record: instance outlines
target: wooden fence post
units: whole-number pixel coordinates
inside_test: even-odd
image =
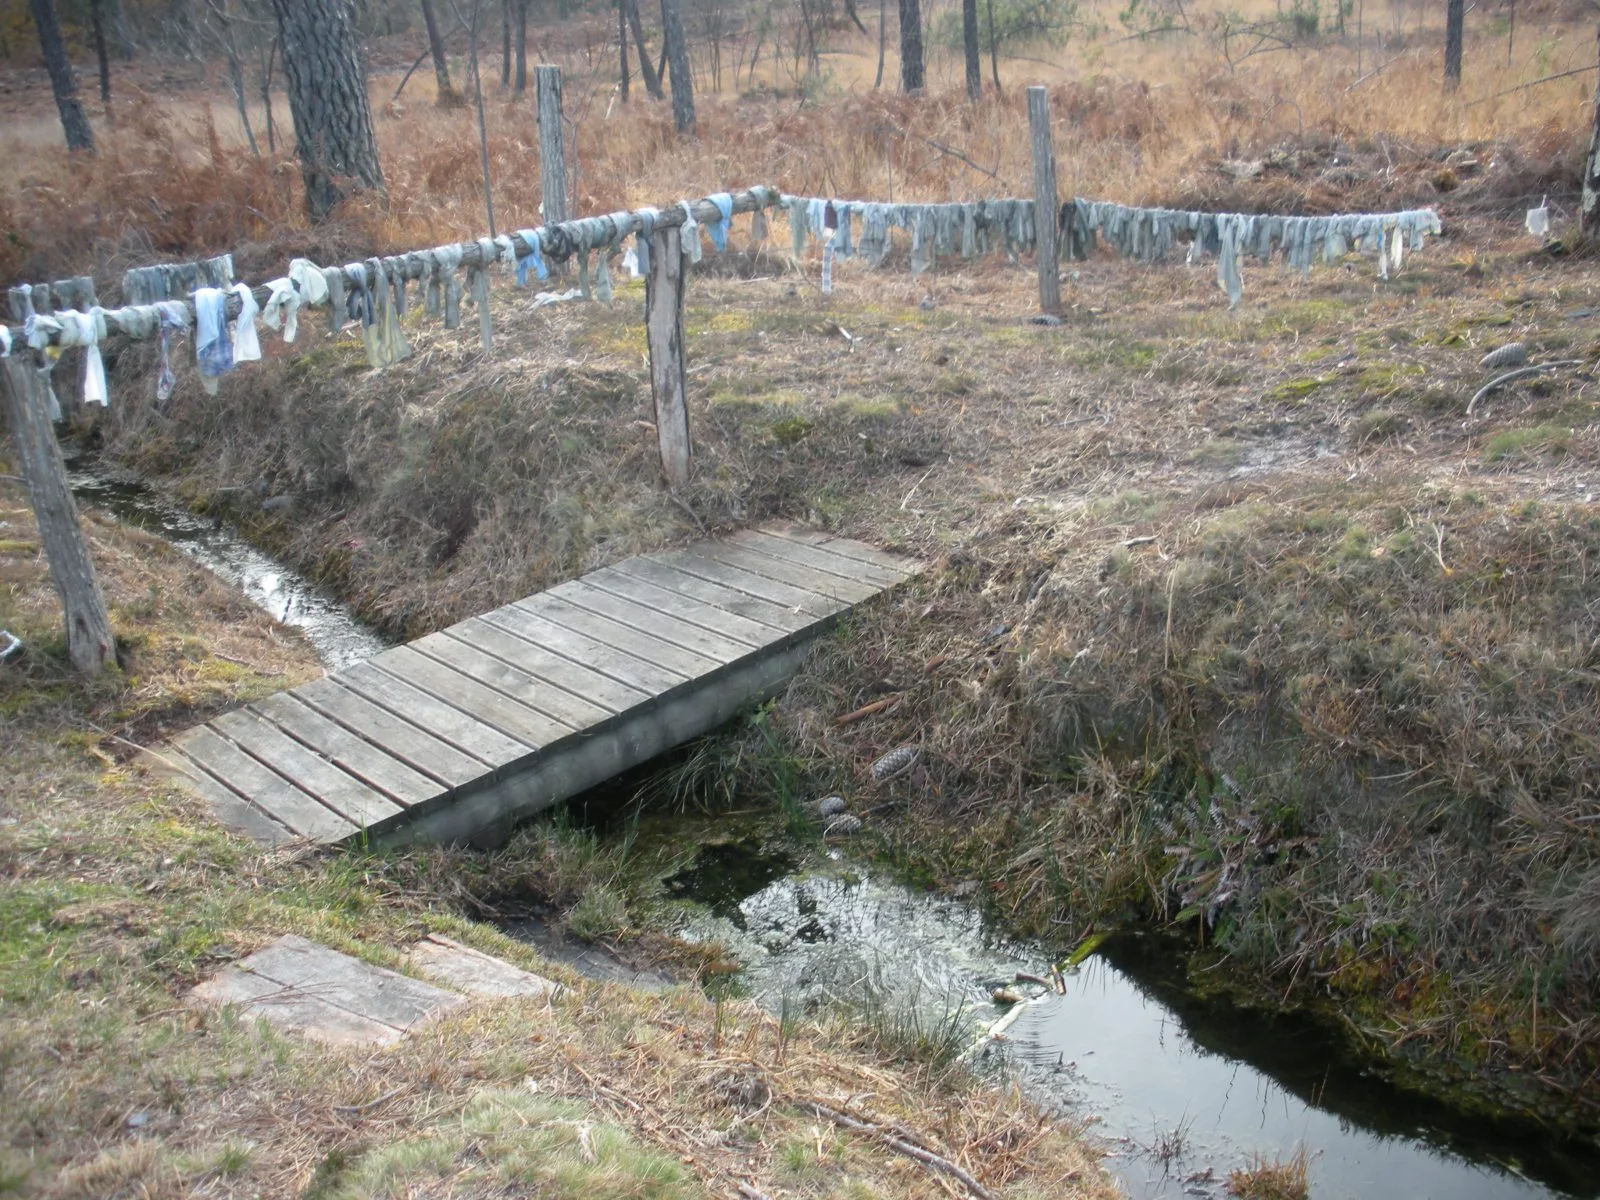
[[[1043,86],[1030,86],[1027,96],[1035,187],[1035,225],[1041,312],[1058,315],[1061,306],[1057,237],[1058,203],[1056,169],[1050,123],[1048,89]]]
[[[676,227],[658,229],[651,235],[649,272],[646,282],[646,319],[651,381],[662,470],[673,488],[685,487],[688,483],[691,454],[686,399],[683,320],[683,261],[680,230]]]
[[[85,673],[94,675],[116,659],[116,648],[105,603],[67,481],[64,460],[43,404],[45,386],[32,351],[21,350],[0,360],[0,393],[54,583],[63,604],[68,650],[73,666]]]
[[[535,67],[535,78],[540,157],[540,172],[543,213],[542,224],[549,225],[569,220],[567,185],[567,170],[564,149],[561,79],[560,67],[551,65],[540,65]]]

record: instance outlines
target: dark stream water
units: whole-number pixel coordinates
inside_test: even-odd
[[[1260,1014],[1196,996],[1183,980],[1181,950],[1161,938],[1125,934],[1107,942],[1067,979],[1066,996],[1023,987],[1031,997],[1003,1038],[967,1055],[977,1066],[1018,1078],[1037,1099],[1091,1124],[1125,1190],[1138,1200],[1225,1196],[1228,1171],[1260,1157],[1281,1159],[1305,1151],[1313,1200],[1468,1200],[1600,1196],[1600,1147],[1545,1136],[1521,1124],[1473,1118],[1392,1088],[1351,1059],[1343,1046],[1309,1021]],[[990,995],[1022,972],[1043,974],[1054,956],[1045,947],[996,937],[972,905],[885,881],[839,857],[814,870],[754,839],[707,844],[688,868],[667,881],[668,892],[694,904],[684,935],[724,941],[745,965],[744,980],[757,999],[772,1008],[842,1004],[866,1009],[931,1037],[971,1045],[1006,1012]],[[371,657],[389,644],[330,597],[218,525],[180,510],[137,482],[115,479],[80,459],[71,464],[71,485],[78,498],[165,539],[243,591],[271,615],[304,631],[329,670]]]
[[[1467,1200],[1600,1195],[1600,1149],[1543,1135],[1523,1125],[1476,1119],[1393,1088],[1353,1061],[1339,1043],[1308,1021],[1261,1014],[1197,996],[1183,982],[1181,948],[1154,936],[1122,935],[1107,942],[1068,978],[1064,997],[1025,986],[1032,999],[999,1043],[989,1043],[974,1061],[1020,1079],[1035,1098],[1092,1124],[1124,1189],[1135,1198],[1224,1197],[1228,1172],[1255,1160],[1307,1155],[1311,1198]],[[776,1010],[837,1002],[879,1013],[897,1009],[940,1038],[950,1031],[969,1043],[1007,1011],[990,999],[994,987],[1014,984],[1017,971],[1043,975],[1054,956],[1041,946],[994,937],[971,905],[884,881],[840,859],[814,870],[795,871],[793,862],[750,841],[710,847],[668,887],[705,906],[688,924],[688,936],[725,941],[746,966],[745,979],[757,1000]]]
[[[293,571],[243,541],[225,527],[181,509],[141,483],[106,472],[90,459],[76,458],[68,461],[68,481],[78,502],[101,509],[134,526],[161,537],[214,572],[223,581],[241,589],[250,600],[283,623],[303,630],[325,668],[331,671],[364,660],[388,648],[390,642],[351,615],[344,606]]]

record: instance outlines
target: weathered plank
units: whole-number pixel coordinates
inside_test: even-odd
[[[916,561],[886,552],[870,545],[790,522],[773,522],[761,527],[761,532],[788,540],[825,549],[834,554],[887,569],[898,574],[902,580],[916,574],[921,565]]]
[[[904,581],[904,574],[838,555],[823,548],[776,537],[759,530],[745,530],[727,539],[727,544],[735,545],[778,560],[807,567],[830,576],[874,585],[878,588],[892,587]]]
[[[681,551],[655,556],[657,560],[687,574],[740,591],[816,620],[833,616],[850,607],[845,601],[796,588],[766,576],[731,565],[698,552],[698,547],[693,551]]]
[[[883,589],[875,585],[825,573],[797,563],[787,562],[726,542],[707,542],[695,547],[694,554],[778,581],[825,598],[846,603],[855,603],[869,598]]]
[[[583,702],[584,708],[618,713],[647,701],[653,692],[630,686],[590,667],[527,641],[511,638],[501,642],[498,651],[487,651],[469,644],[454,628],[441,635],[474,655],[494,658]],[[591,716],[587,720],[602,719]]]
[[[649,662],[588,636],[556,624],[523,609],[508,606],[451,628],[452,635],[504,658],[510,658],[515,652],[510,643],[522,641],[583,664],[604,675],[647,695],[659,694],[686,682],[693,677]]]
[[[696,653],[642,632],[623,622],[598,614],[546,592],[526,599],[485,616],[498,621],[503,613],[509,619],[518,610],[576,631],[663,668],[694,678],[717,669],[721,664],[720,660]]]
[[[463,997],[425,982],[365,962],[294,935],[287,935],[237,964],[258,976],[318,997],[341,1008],[404,1031],[432,1015],[463,1002]]]
[[[191,759],[299,835],[321,842],[342,840],[358,831],[356,825],[253,758],[206,726],[201,726],[175,738],[175,745]]]
[[[485,762],[433,736],[424,729],[326,677],[304,685],[293,693],[295,697],[323,715],[367,739],[422,773],[448,786],[465,784],[482,775],[487,768]]]
[[[438,934],[430,934],[413,945],[408,954],[408,964],[419,972],[453,989],[475,995],[494,997],[521,997],[549,995],[558,989],[552,981]]]
[[[246,799],[219,782],[175,747],[169,747],[163,759],[182,768],[185,783],[206,801],[214,818],[225,827],[272,848],[297,839],[296,834]]]
[[[273,763],[274,770],[295,780],[297,785],[350,822],[356,829],[368,829],[380,826],[405,810],[382,794],[375,791],[292,739],[256,713],[245,709],[224,714],[211,722],[212,727],[257,759]]]
[[[408,646],[389,651],[372,661],[374,666],[381,661],[385,671],[398,682],[405,682],[459,710],[461,717],[474,723],[481,729],[496,731],[529,749],[537,749],[559,739],[572,730],[543,713],[517,702],[487,684],[479,682]]]
[[[448,790],[443,784],[420,773],[378,747],[318,713],[292,694],[283,693],[258,701],[247,709],[263,717],[369,786],[381,791],[406,808],[432,799]]]
[[[815,625],[815,618],[791,607],[785,607],[728,586],[688,574],[656,557],[640,556],[615,564],[612,570],[653,584],[664,589],[708,603],[724,611],[742,616],[785,634],[807,630]]]
[[[623,573],[605,569],[583,577],[585,584],[713,632],[718,632],[745,643],[755,649],[786,640],[787,636],[757,622],[690,597],[661,588]]]
[[[563,584],[551,590],[550,594],[634,627],[655,637],[725,663],[737,660],[757,647],[708,630],[592,587],[580,580]]]
[[[560,730],[547,736],[541,735],[538,745],[605,719],[615,710],[594,703],[547,680],[515,667],[503,660],[447,635],[432,635],[413,644],[416,650],[491,690],[531,709]]]
[[[348,668],[340,673],[339,680],[344,686],[359,692],[370,700],[429,730],[437,737],[480,760],[490,768],[502,766],[524,756],[530,746],[487,725],[434,696],[366,662]]]
[[[231,966],[195,987],[190,994],[191,1001],[212,1006],[237,1005],[246,1016],[263,1019],[273,1026],[336,1047],[382,1046],[394,1043],[404,1035],[400,1029],[343,1008],[314,993],[277,982],[236,966]]]
[[[1057,240],[1058,204],[1056,165],[1050,124],[1049,93],[1045,86],[1033,86],[1026,89],[1035,190],[1036,259],[1041,313],[1059,314],[1061,303]]]

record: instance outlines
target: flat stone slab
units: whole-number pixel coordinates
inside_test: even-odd
[[[247,1016],[264,1019],[275,1027],[335,1046],[390,1045],[419,1024],[466,1001],[464,995],[362,961],[292,934],[284,937],[195,987],[190,995],[193,1002],[216,1006],[234,1004]]]
[[[415,970],[441,984],[475,996],[490,997],[526,997],[552,994],[558,986],[552,981],[438,934],[430,934],[412,947],[408,954],[408,962]]]

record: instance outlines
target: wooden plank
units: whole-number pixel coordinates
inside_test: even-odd
[[[380,824],[405,811],[388,797],[372,789],[288,736],[261,716],[246,709],[223,714],[211,722],[212,727],[264,763],[361,829]]]
[[[687,574],[740,591],[807,616],[814,620],[833,616],[850,607],[847,602],[790,586],[764,575],[751,572],[689,550],[653,556],[656,560]]]
[[[503,661],[532,677],[560,689],[563,694],[583,700],[587,707],[599,707],[613,713],[627,710],[650,699],[654,691],[630,686],[584,664],[555,653],[541,646],[480,623],[476,625],[468,621],[469,633],[475,631],[495,640],[501,649],[490,650],[468,645],[468,639],[453,628],[439,635],[457,642],[462,649],[471,649],[473,654],[486,654]]]
[[[1048,314],[1059,314],[1061,305],[1057,243],[1058,197],[1056,167],[1050,123],[1048,88],[1042,86],[1032,86],[1027,89],[1027,99],[1035,191],[1036,259],[1041,311]]]
[[[489,768],[497,768],[527,755],[528,747],[442,701],[435,696],[376,668],[369,659],[339,672],[338,681],[413,723],[424,727],[437,737],[480,760]]]
[[[904,574],[832,553],[819,547],[805,545],[756,530],[744,530],[730,537],[728,542],[784,562],[791,562],[809,567],[835,577],[874,585],[880,589],[894,587],[904,581]]]
[[[424,774],[452,787],[469,782],[481,776],[487,768],[484,762],[438,738],[393,712],[340,685],[338,676],[317,680],[302,686],[292,693],[296,698],[328,718],[373,742],[390,754]]]
[[[295,840],[297,836],[284,825],[217,780],[175,746],[169,746],[163,757],[181,767],[183,782],[206,801],[214,818],[225,827],[271,847]]]
[[[214,1006],[237,1005],[245,1016],[265,1020],[274,1027],[330,1045],[344,1047],[391,1045],[404,1035],[397,1028],[344,1009],[315,994],[282,984],[233,965],[190,990],[190,1001]]]
[[[897,573],[903,578],[908,578],[917,573],[920,565],[917,560],[894,554],[863,542],[814,529],[792,522],[772,522],[759,527],[760,531],[769,535],[825,549],[842,557],[853,558]]]
[[[634,557],[613,565],[614,571],[699,600],[765,625],[781,633],[795,633],[811,627],[816,621],[813,617],[721,584],[690,575],[654,557]]]
[[[749,571],[824,597],[848,603],[858,603],[877,595],[882,589],[872,584],[827,574],[794,562],[785,562],[727,542],[705,542],[691,548],[691,553]]]
[[[444,785],[420,773],[310,708],[290,693],[269,697],[250,706],[252,710],[335,763],[347,772],[406,807],[433,799],[448,790]]]
[[[584,664],[647,695],[655,695],[669,690],[687,681],[691,676],[651,663],[596,639],[554,623],[524,609],[508,606],[451,628],[451,634],[494,653],[501,638],[519,639]]]
[[[319,842],[339,841],[357,832],[354,824],[260,763],[207,726],[199,726],[175,739],[175,744],[191,759],[295,833]]]
[[[734,661],[754,651],[755,647],[615,596],[576,579],[551,590],[550,594],[659,638],[723,663]]]
[[[488,619],[499,620],[499,614],[520,611],[578,632],[661,667],[692,678],[714,671],[721,665],[720,660],[702,655],[644,633],[623,622],[614,620],[565,601],[546,592],[528,598],[489,615]]]
[[[411,947],[407,961],[416,970],[455,990],[481,996],[500,997],[517,997],[549,995],[558,989],[552,981],[438,934],[431,934]]]
[[[607,569],[583,576],[584,583],[655,610],[746,643],[755,649],[788,639],[789,634],[675,591],[663,588],[629,575]]]
[[[387,673],[397,680],[407,683],[460,711],[462,716],[483,728],[498,731],[529,749],[538,749],[572,732],[571,728],[557,722],[543,713],[516,702],[507,695],[409,647],[403,647],[379,656]]]
[[[464,996],[371,964],[294,935],[287,935],[239,963],[240,967],[262,977],[306,992],[341,1008],[404,1031],[435,1014],[464,1002]]]
[[[540,744],[607,719],[615,711],[558,686],[555,682],[514,666],[495,656],[445,634],[433,634],[413,643],[414,649],[482,685],[535,711],[559,729]]]

